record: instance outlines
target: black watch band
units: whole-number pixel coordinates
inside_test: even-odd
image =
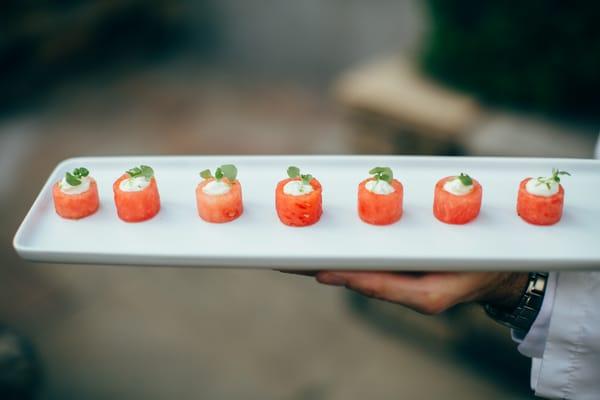
[[[541,308],[547,284],[548,272],[533,272],[529,274],[528,283],[516,307],[512,309],[504,309],[487,304],[484,305],[484,309],[489,316],[498,322],[513,329],[524,332],[528,332],[536,318]]]

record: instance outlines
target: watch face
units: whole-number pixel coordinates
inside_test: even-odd
[[[534,273],[535,277],[533,283],[532,291],[543,295],[545,291],[546,283],[548,274],[546,273]]]

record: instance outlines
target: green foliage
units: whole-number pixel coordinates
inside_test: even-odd
[[[597,117],[600,94],[600,24],[598,20],[600,13],[600,2],[575,3],[537,0],[524,2],[490,2],[474,0],[428,0],[431,23],[422,58],[424,69],[433,76],[452,85],[479,95],[483,100],[555,113],[579,114]]]

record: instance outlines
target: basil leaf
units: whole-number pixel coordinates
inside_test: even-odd
[[[287,172],[288,176],[293,179],[294,178],[298,177],[300,175],[300,171],[298,167],[293,166],[289,166],[291,167],[288,167]]]
[[[469,175],[462,173],[457,177],[459,179],[464,186],[471,186],[473,183],[472,179]]]
[[[208,169],[206,169],[200,172],[200,176],[204,179],[209,179],[213,178],[211,171]]]
[[[388,182],[390,184],[393,179],[393,171],[388,167],[384,167],[382,172],[382,179]],[[388,177],[386,178],[383,177],[384,175]]]
[[[379,179],[384,181],[388,183],[391,183],[392,179],[392,177],[385,173],[383,173],[379,175]]]
[[[65,178],[65,179],[69,185],[73,186],[77,186],[81,184],[81,180],[76,177],[69,172],[67,172]]]
[[[149,166],[145,165],[141,165],[140,167],[141,175],[145,177],[148,181],[149,180],[154,176],[154,172],[152,168]]]
[[[301,175],[302,183],[305,184],[310,184],[311,180],[312,182],[313,176],[310,174],[304,174],[306,175]]]
[[[231,182],[235,181],[235,180],[237,176],[237,169],[234,165],[230,164],[226,164],[228,165],[222,165],[220,169],[225,177]]]
[[[218,180],[222,179],[223,177],[224,176],[221,168],[217,168],[215,172],[215,178]]]
[[[393,171],[388,167],[374,167],[368,172],[373,175],[376,180],[381,180],[385,181],[389,183],[393,180]]]
[[[129,176],[133,178],[141,175],[142,173],[141,169],[139,167],[135,167],[128,170],[126,172]]]

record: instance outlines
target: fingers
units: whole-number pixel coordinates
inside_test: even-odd
[[[456,304],[457,297],[453,295],[453,291],[444,290],[444,286],[453,285],[448,279],[442,280],[435,274],[394,273],[388,272],[319,272],[316,279],[322,283],[346,287],[368,296],[401,304],[421,313],[428,314],[437,314]]]
[[[318,271],[314,271],[296,270],[275,270],[277,271],[286,274],[297,275],[313,277],[317,274]]]

